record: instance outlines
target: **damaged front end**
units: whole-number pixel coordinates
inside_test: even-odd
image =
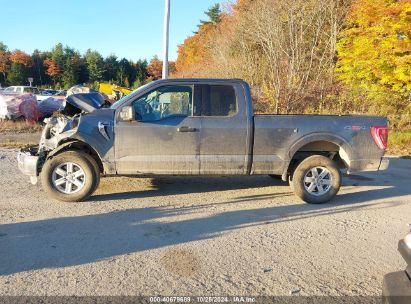
[[[18,167],[22,173],[29,176],[32,184],[37,184],[37,178],[46,160],[60,144],[73,136],[77,131],[82,115],[92,112],[104,105],[104,100],[103,98],[92,93],[90,94],[80,94],[72,95],[67,98],[65,107],[62,111],[55,114],[52,117],[44,119],[45,125],[42,132],[40,141],[38,146],[35,146],[21,149],[17,154]]]
[[[43,165],[46,160],[49,153],[56,149],[61,141],[72,136],[77,130],[77,128],[81,114],[70,117],[60,114],[43,120],[46,124],[42,132],[39,145],[21,149],[18,153],[17,157],[19,170],[24,174],[29,176],[32,184],[37,184],[37,177],[39,174]]]

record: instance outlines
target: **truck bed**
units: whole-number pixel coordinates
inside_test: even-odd
[[[375,143],[370,131],[372,126],[383,126],[387,124],[387,119],[383,117],[352,115],[341,116],[337,115],[254,115],[254,141],[252,174],[274,173],[280,175],[296,151],[317,151],[333,149],[346,155],[347,165],[350,171],[377,170],[384,152]],[[313,137],[316,143],[318,144],[313,144]]]

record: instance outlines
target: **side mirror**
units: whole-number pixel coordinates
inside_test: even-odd
[[[120,111],[119,116],[119,120],[122,121],[131,121],[135,120],[134,109],[132,106],[124,106]]]

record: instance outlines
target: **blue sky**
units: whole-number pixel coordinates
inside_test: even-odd
[[[104,56],[114,53],[119,57],[135,60],[142,58],[150,59],[155,55],[162,56],[162,34],[164,10],[164,0],[21,0],[0,0],[0,40],[8,46],[10,50],[18,49],[31,53],[34,49],[45,50],[50,50],[56,43],[60,42],[76,49],[82,53],[89,48],[97,50]],[[177,46],[195,31],[201,19],[207,19],[203,12],[220,0],[171,0],[170,39],[170,59],[174,60],[177,56]]]

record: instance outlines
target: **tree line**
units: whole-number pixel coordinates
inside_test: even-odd
[[[121,86],[132,88],[136,88],[147,82],[161,78],[162,68],[162,61],[155,56],[149,62],[144,59],[134,62],[125,58],[118,58],[116,55],[112,54],[104,58],[99,52],[89,49],[84,55],[72,48],[59,43],[49,51],[43,51],[35,50],[31,55],[19,50],[10,51],[6,45],[0,42],[0,83],[2,86],[13,85],[28,85],[28,77],[32,77],[34,85],[45,87],[62,88],[66,89],[78,84],[86,83],[92,86],[96,86],[100,82],[109,82]],[[170,69],[172,73],[174,70],[174,63],[170,62]]]
[[[217,4],[205,12],[209,19],[201,22],[197,31],[179,46],[176,76],[243,78],[252,84],[256,110],[265,113],[328,113],[339,114],[366,113],[392,116],[391,122],[395,127],[411,129],[411,0],[238,0],[234,3],[223,8]]]

